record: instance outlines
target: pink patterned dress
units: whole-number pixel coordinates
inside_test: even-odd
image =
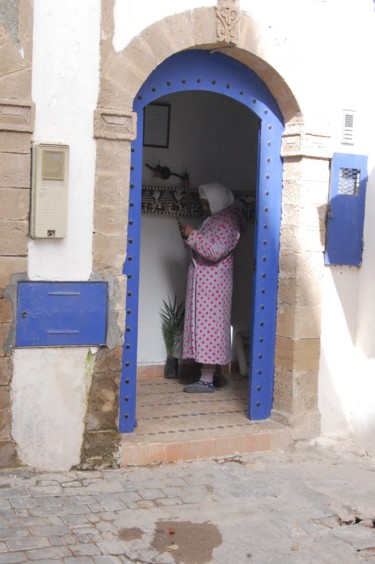
[[[232,252],[236,246],[240,237],[240,221],[238,213],[235,209],[229,207],[208,218],[199,229],[192,231],[185,243],[190,248],[192,260],[189,267],[185,308],[185,321],[183,339],[183,358],[194,359],[197,363],[225,365],[231,360],[231,340],[230,332],[232,289],[233,283],[233,257]]]

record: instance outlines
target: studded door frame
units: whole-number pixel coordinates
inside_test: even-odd
[[[127,276],[126,322],[124,344],[122,375],[120,387],[120,405],[119,432],[132,432],[136,425],[136,392],[139,270],[142,178],[143,122],[143,110],[146,105],[167,94],[188,91],[209,91],[227,96],[246,106],[260,118],[258,182],[256,202],[255,257],[255,267],[253,292],[252,337],[251,351],[248,417],[253,420],[267,419],[271,413],[273,397],[277,302],[278,270],[282,183],[281,136],[284,128],[281,114],[274,99],[265,85],[254,72],[241,63],[222,54],[198,50],[190,50],[173,55],[155,69],[140,89],[134,102],[134,110],[137,114],[137,139],[132,143],[127,252],[123,273]]]

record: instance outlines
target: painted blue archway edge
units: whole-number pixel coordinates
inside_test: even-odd
[[[274,366],[276,327],[278,270],[282,186],[281,137],[284,128],[281,113],[272,95],[258,76],[243,64],[222,54],[198,50],[178,53],[167,59],[155,69],[140,89],[134,102],[134,110],[137,114],[137,138],[132,144],[127,252],[124,273],[127,277],[126,321],[120,394],[119,432],[132,432],[136,424],[136,386],[138,305],[142,172],[143,128],[143,110],[146,105],[167,94],[189,91],[208,91],[228,96],[246,106],[260,118],[259,151],[255,245],[255,268],[253,294],[252,344],[251,348],[248,417],[253,420],[267,419],[271,413],[273,398]],[[241,296],[233,296],[238,300]]]

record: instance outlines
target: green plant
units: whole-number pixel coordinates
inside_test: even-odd
[[[162,332],[166,348],[168,358],[174,357],[175,349],[182,335],[184,323],[184,304],[177,301],[177,297],[175,295],[173,303],[168,296],[168,301],[163,300],[164,307],[160,310],[160,315],[162,322]]]

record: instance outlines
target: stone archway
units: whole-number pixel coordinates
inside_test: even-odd
[[[120,53],[113,50],[113,2],[103,4],[101,53],[102,66],[98,107],[95,113],[95,136],[97,140],[97,152],[94,230],[94,277],[106,278],[111,288],[108,348],[98,352],[94,369],[93,391],[107,382],[110,396],[105,414],[98,411],[92,391],[88,410],[87,433],[116,430],[118,406],[118,383],[121,370],[123,336],[126,316],[125,307],[126,280],[122,273],[126,250],[126,233],[130,184],[131,142],[136,136],[136,117],[133,111],[133,102],[137,92],[152,71],[166,58],[180,51],[193,48],[220,50],[251,68],[265,83],[275,98],[284,117],[285,127],[282,144],[283,172],[283,188],[275,367],[274,406],[273,417],[291,426],[294,437],[306,438],[319,434],[320,420],[317,404],[317,381],[320,350],[320,331],[321,283],[323,270],[324,212],[329,179],[330,139],[323,130],[306,130],[301,109],[285,81],[264,59],[257,41],[256,22],[248,15],[239,11],[235,2],[218,2],[217,8],[202,8],[171,16],[147,28]],[[228,11],[231,17],[222,17]]]

